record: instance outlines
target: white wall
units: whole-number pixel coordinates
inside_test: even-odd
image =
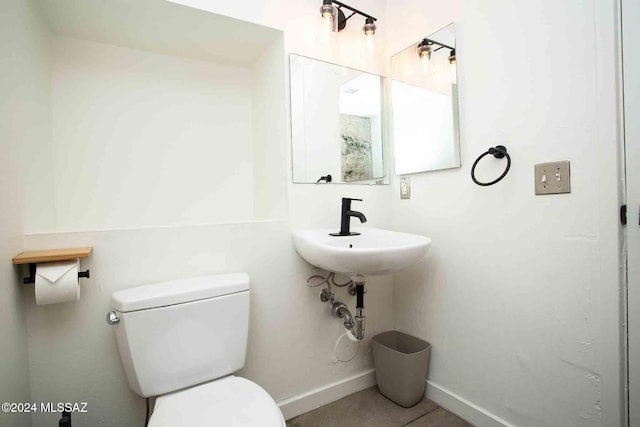
[[[5,402],[30,402],[26,320],[22,298],[21,272],[11,265],[11,258],[19,253],[23,246],[23,211],[25,182],[31,183],[30,175],[20,166],[23,159],[35,168],[47,159],[46,152],[50,122],[49,48],[46,31],[41,17],[30,2],[9,0],[0,3],[0,67],[2,74],[0,82],[0,321],[0,352],[2,359],[0,366],[0,401]],[[0,416],[0,424],[19,427],[32,425],[30,414],[12,414],[2,412]],[[31,150],[34,146],[43,148],[40,153]]]
[[[513,2],[500,0],[443,2],[403,0],[388,5],[388,26],[405,30],[389,36],[389,52],[396,51],[456,20],[459,71],[462,168],[411,176],[411,201],[393,197],[392,220],[395,229],[431,236],[434,243],[422,263],[394,276],[394,314],[397,328],[429,340],[433,346],[428,395],[482,425],[556,426],[561,425],[598,426],[620,425],[620,315],[618,276],[618,180],[616,120],[614,2],[570,1]],[[506,145],[514,161],[508,176],[496,186],[485,188],[474,185],[469,176],[471,163],[490,146]],[[562,159],[571,160],[572,191],[570,195],[534,196],[533,164]],[[488,159],[482,176],[498,175],[505,163]],[[399,188],[396,177],[391,187]]]
[[[252,120],[252,69],[168,56],[63,37],[55,37],[53,43],[53,65],[52,80],[53,154],[52,163],[57,220],[41,230],[27,222],[27,231],[89,230],[240,221],[253,218]],[[37,194],[30,194],[27,211],[41,212],[50,208]]]
[[[284,125],[287,121],[286,94],[287,80],[281,76],[286,75],[286,68],[283,60],[284,52],[283,35],[276,39],[252,68],[252,119],[253,141],[252,150],[253,164],[254,218],[282,218],[286,216],[288,207],[287,194],[282,189],[287,181],[289,165],[286,160],[289,150],[287,136],[290,130]]]

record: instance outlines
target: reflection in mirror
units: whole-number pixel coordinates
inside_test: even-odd
[[[460,167],[457,82],[456,71],[455,30],[454,23],[446,27],[394,55],[391,59],[391,92],[393,115],[393,127],[395,170],[396,175]]]
[[[388,176],[385,161],[385,143],[383,135],[382,78],[376,75],[297,55],[290,54],[291,111],[293,178],[293,183],[312,183],[329,181],[326,177],[330,175],[330,183],[371,184],[388,184]]]

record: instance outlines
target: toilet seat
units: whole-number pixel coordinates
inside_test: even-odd
[[[186,389],[160,396],[156,400],[154,411],[149,421],[149,427],[246,427],[252,426],[269,427],[285,427],[285,421],[279,408],[267,392],[258,385],[246,379],[232,375],[220,379]]]

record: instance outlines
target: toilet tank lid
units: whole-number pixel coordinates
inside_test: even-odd
[[[235,273],[231,274],[214,275],[183,279],[145,285],[113,292],[111,300],[112,307],[119,312],[129,312],[185,303],[226,295],[249,290],[250,275],[244,273]]]

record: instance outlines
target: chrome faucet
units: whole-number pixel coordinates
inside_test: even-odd
[[[358,235],[361,233],[355,232],[350,232],[350,221],[351,217],[355,217],[359,219],[361,223],[365,223],[367,220],[364,214],[360,212],[351,210],[351,201],[362,201],[362,199],[342,198],[341,225],[340,232],[336,233],[330,233],[331,236],[345,236]]]

